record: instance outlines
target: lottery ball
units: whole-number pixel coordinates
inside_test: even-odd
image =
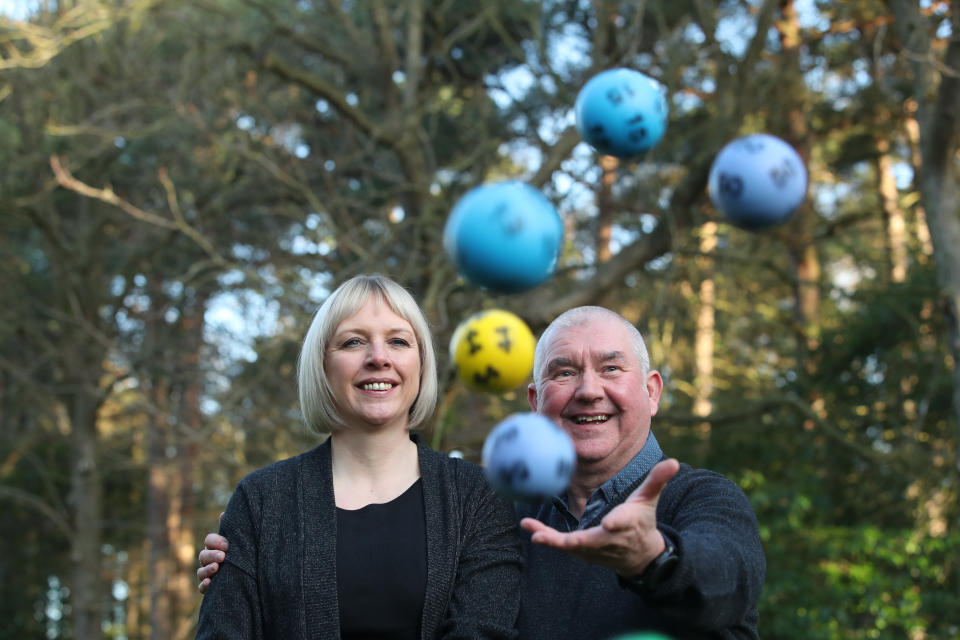
[[[513,313],[504,310],[494,309],[472,314],[456,328],[450,342],[450,356],[460,380],[474,390],[495,393],[502,393],[511,390],[526,381],[532,370],[535,345],[535,338],[526,323]]]
[[[563,236],[563,224],[553,205],[539,190],[519,181],[505,181],[477,187],[469,191],[458,201],[447,220],[443,240],[445,251],[460,274],[475,284],[502,293],[514,293],[532,289],[551,277],[555,269]]]
[[[623,158],[637,155],[656,145],[665,133],[668,110],[667,102],[661,84],[640,72],[624,68],[618,68],[601,72],[590,79],[579,92],[574,107],[576,126],[581,138],[601,153]]]
[[[714,205],[731,224],[750,231],[760,230],[778,225],[786,221],[800,205],[805,198],[808,182],[807,170],[801,158],[791,145],[775,136],[760,133],[740,137],[724,146],[712,163],[708,181],[709,196]]]
[[[519,413],[510,416],[495,426],[485,441],[482,453],[482,461],[487,480],[497,492],[512,499],[535,499],[557,495],[563,492],[567,487],[576,462],[574,446],[569,435],[548,418],[536,413]]]

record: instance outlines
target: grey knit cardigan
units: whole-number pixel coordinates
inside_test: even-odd
[[[330,439],[312,450],[253,472],[240,481],[223,516],[219,532],[230,540],[230,551],[204,596],[199,615],[197,639],[332,639],[340,637],[336,574],[336,516],[332,476]],[[412,436],[418,447],[426,519],[427,577],[420,638],[515,638],[522,562],[518,530],[511,505],[491,491],[479,466],[434,451]]]

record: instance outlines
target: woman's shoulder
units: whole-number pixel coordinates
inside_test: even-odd
[[[250,472],[240,481],[240,485],[249,489],[270,487],[291,482],[302,473],[305,466],[314,467],[322,463],[325,448],[330,448],[325,442],[310,450],[272,463]]]
[[[457,456],[452,456],[447,453],[436,450],[421,440],[417,439],[422,464],[426,463],[426,467],[435,468],[440,472],[455,477],[475,478],[483,475],[483,470],[479,465]]]

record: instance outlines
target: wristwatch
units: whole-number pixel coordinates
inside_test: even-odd
[[[627,578],[617,575],[621,585],[645,593],[653,592],[669,575],[679,560],[675,546],[668,536],[662,535],[666,545],[665,550],[650,562],[639,576],[632,578]]]

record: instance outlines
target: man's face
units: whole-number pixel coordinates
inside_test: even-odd
[[[578,474],[601,475],[605,480],[613,476],[643,447],[650,429],[651,418],[657,412],[662,383],[659,373],[653,371],[644,376],[627,328],[615,317],[597,315],[589,318],[582,324],[557,332],[546,346],[544,353],[545,369],[539,390],[531,383],[528,390],[528,398],[532,409],[552,419],[570,435],[574,443],[578,459]]]

